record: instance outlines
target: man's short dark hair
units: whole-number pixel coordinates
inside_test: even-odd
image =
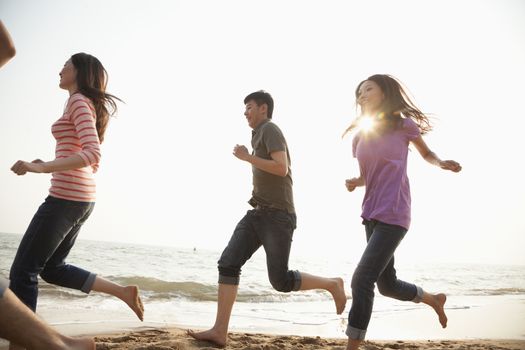
[[[259,90],[259,91],[254,92],[245,97],[244,102],[244,104],[246,104],[250,101],[254,101],[257,105],[257,106],[261,106],[262,104],[266,104],[267,106],[267,116],[270,120],[272,118],[274,103],[272,96],[267,92],[263,90]]]

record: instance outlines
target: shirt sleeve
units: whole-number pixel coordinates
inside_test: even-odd
[[[92,166],[94,171],[96,171],[101,157],[100,148],[100,142],[96,128],[96,115],[86,100],[79,96],[72,100],[69,107],[69,113],[70,119],[74,126],[82,151],[77,154],[83,159],[86,166]]]
[[[409,118],[404,118],[403,128],[406,134],[408,140],[411,141],[415,139],[420,136],[420,129],[418,125],[413,120]]]
[[[269,154],[280,151],[286,151],[286,143],[283,135],[280,129],[273,123],[269,123],[265,128],[262,140]]]

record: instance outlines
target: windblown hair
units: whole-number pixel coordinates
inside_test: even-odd
[[[274,106],[274,102],[272,96],[267,92],[263,90],[259,90],[259,91],[254,92],[245,97],[244,101],[244,105],[250,101],[254,101],[257,105],[258,106],[265,104],[267,105],[267,116],[270,120],[272,117]]]
[[[412,119],[419,127],[421,134],[424,134],[432,130],[429,118],[414,104],[406,92],[399,80],[389,75],[377,74],[371,76],[359,83],[355,91],[356,101],[359,97],[359,91],[362,84],[367,81],[374,81],[380,88],[384,95],[384,100],[380,108],[380,117],[381,129],[386,130],[393,130],[401,126],[403,117]],[[343,136],[357,126],[358,117],[345,132]]]
[[[99,60],[94,56],[84,53],[77,53],[72,56],[71,60],[77,72],[76,79],[78,91],[92,101],[94,105],[96,114],[96,127],[98,136],[101,143],[103,142],[106,129],[109,121],[109,117],[113,115],[117,112],[116,100],[123,102],[118,98],[106,92],[107,81],[108,77],[107,72]]]

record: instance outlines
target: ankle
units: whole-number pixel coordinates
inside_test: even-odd
[[[209,330],[219,336],[223,336],[226,337],[228,332],[228,326],[220,325],[215,325]]]
[[[358,350],[360,345],[362,341],[361,340],[357,340],[349,338],[346,350]]]

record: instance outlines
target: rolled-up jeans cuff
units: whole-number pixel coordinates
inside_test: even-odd
[[[301,287],[302,282],[302,278],[300,272],[297,270],[293,270],[295,271],[292,271],[294,275],[294,282],[292,287],[292,291],[299,291]]]
[[[238,277],[219,275],[218,282],[220,284],[239,285],[240,277]]]
[[[0,298],[2,297],[5,291],[8,287],[9,285],[8,280],[7,280],[2,277],[0,277]]]
[[[417,286],[416,287],[417,291],[416,295],[412,301],[412,302],[416,303],[420,303],[422,301],[423,295],[423,289],[421,287]]]
[[[94,283],[97,275],[92,273],[90,273],[88,277],[84,283],[81,288],[81,291],[87,294],[89,294],[92,289]]]
[[[364,340],[366,335],[366,330],[359,329],[348,325],[345,333],[350,339],[357,340]]]

